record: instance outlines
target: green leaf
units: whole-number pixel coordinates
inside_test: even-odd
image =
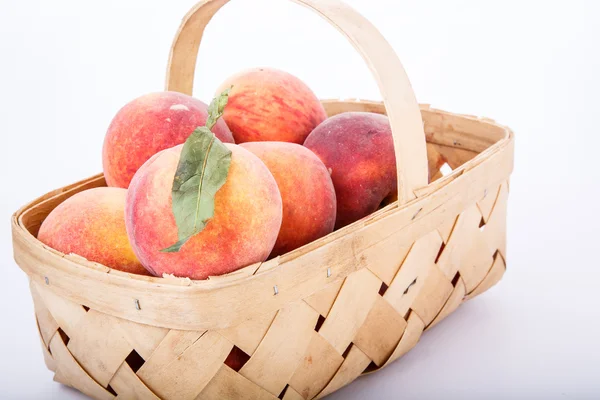
[[[161,250],[161,252],[170,253],[172,252],[176,252],[180,251],[181,247],[191,238],[189,237],[183,239],[178,241],[174,244],[166,248]]]
[[[218,190],[223,186],[226,181],[231,161],[231,152],[206,126],[197,128],[184,143],[172,186],[172,209],[178,230],[178,242],[160,251],[165,252],[177,252],[192,237],[203,230],[208,222],[214,215],[214,198]],[[209,108],[209,120],[216,122],[222,113],[227,100],[228,89],[214,100]]]
[[[208,116],[206,122],[206,126],[209,130],[213,128],[219,118],[223,115],[224,109],[228,101],[229,94],[232,87],[229,87],[223,91],[220,95],[214,98],[211,102],[208,107]]]

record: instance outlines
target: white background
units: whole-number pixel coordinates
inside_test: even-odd
[[[509,204],[509,261],[507,273],[499,285],[467,305],[423,337],[419,345],[402,360],[335,393],[330,399],[523,399],[588,399],[600,397],[600,339],[599,174],[600,131],[597,125],[600,87],[600,2],[593,1],[369,0],[347,0],[379,28],[401,57],[419,100],[447,110],[491,117],[513,128],[516,134],[516,159]],[[43,364],[26,277],[13,262],[8,216],[20,206],[45,192],[100,172],[103,135],[114,113],[130,99],[147,92],[161,90],[170,43],[180,20],[194,1],[124,0],[98,1],[56,0],[0,0],[0,257],[3,282],[0,287],[0,399],[77,399],[83,396],[54,382]],[[280,67],[301,77],[321,98],[340,97],[380,98],[362,60],[334,29],[302,7],[278,0],[236,0],[222,10],[209,26],[200,53],[195,94],[206,102],[223,79],[244,67],[263,66]]]

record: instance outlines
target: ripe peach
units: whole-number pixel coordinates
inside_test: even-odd
[[[337,198],[337,211],[336,230],[376,211],[382,202],[397,195],[397,181],[395,156],[391,131],[388,118],[379,114],[363,112],[347,112],[331,117],[321,124],[310,134],[304,144],[319,157],[330,171]]]
[[[276,256],[286,253],[328,234],[333,231],[336,217],[336,200],[334,187],[326,167],[316,155],[306,148],[295,143],[273,142],[253,142],[240,145],[261,159],[273,175],[278,185],[283,201],[283,218],[281,228],[271,256]]]
[[[65,254],[74,253],[93,261],[115,269],[131,273],[150,275],[135,256],[128,239],[125,226],[124,211],[126,195],[126,190],[121,188],[100,187],[80,192],[67,199],[54,209],[43,222],[38,233],[38,239],[45,244]]]
[[[127,229],[134,251],[144,266],[154,274],[160,277],[163,273],[194,279],[204,279],[210,276],[225,274],[256,262],[264,261],[270,253],[277,238],[282,218],[282,200],[275,180],[263,162],[247,150],[236,145],[225,144],[232,152],[231,163],[226,182],[215,195],[214,214],[202,231],[194,236],[177,252],[172,253],[160,252],[178,241],[177,227],[173,213],[171,192],[173,181],[183,145],[162,151],[151,158],[136,173],[129,187],[125,211]]]
[[[120,109],[112,121],[106,134],[103,149],[103,167],[107,185],[127,188],[133,176],[145,161],[161,150],[183,143],[198,126],[204,126],[207,118],[207,105],[201,101],[185,94],[174,92],[157,92],[142,96],[132,101]],[[219,120],[212,130],[221,141],[233,143],[233,137],[229,129],[224,121]]]
[[[228,87],[233,86],[229,96],[229,100],[223,116],[227,124],[233,133],[236,143],[256,141],[282,141],[302,144],[311,131],[326,118],[326,114],[321,103],[307,85],[295,76],[279,70],[268,68],[258,68],[244,71],[231,77],[223,83],[217,93]]]

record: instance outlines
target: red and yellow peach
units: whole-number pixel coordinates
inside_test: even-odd
[[[231,77],[220,86],[218,93],[227,88],[232,87],[223,117],[233,134],[236,143],[259,141],[281,141],[302,144],[310,132],[327,117],[322,105],[315,95],[306,84],[296,77],[286,72],[270,68],[258,68],[241,72]]]
[[[178,232],[172,209],[171,191],[174,177],[181,153],[182,145],[158,153],[145,163],[135,175],[129,187],[126,205],[126,226],[134,251],[144,266],[155,275],[172,274],[179,277],[188,277],[192,279],[201,279],[234,271],[242,267],[265,260],[273,248],[282,222],[282,200],[274,178],[259,158],[240,146],[225,144],[232,152],[231,163],[226,182],[216,194],[214,201],[214,217],[210,219],[203,230],[191,238],[177,253],[160,252],[178,241]]]
[[[316,155],[306,148],[298,144],[279,142],[253,142],[240,145],[261,159],[273,175],[281,193],[283,204],[283,218],[281,228],[271,256],[281,255],[322,237],[333,231],[336,217],[336,200],[334,187],[326,167]]]
[[[111,186],[127,188],[135,172],[152,156],[160,151],[183,143],[198,126],[204,126],[207,118],[207,105],[201,101],[185,94],[174,92],[157,92],[142,96],[132,101],[120,109],[112,121],[106,134],[103,149],[103,167],[107,184]],[[233,143],[233,138],[229,129],[223,120],[219,120],[212,130],[216,136],[223,142]]]
[[[124,212],[126,195],[126,190],[121,188],[100,187],[77,193],[60,204],[51,212],[43,222],[38,233],[38,239],[45,244],[65,254],[75,253],[91,261],[100,263],[109,267],[131,273],[148,275],[149,274],[136,257],[129,242],[125,226]]]

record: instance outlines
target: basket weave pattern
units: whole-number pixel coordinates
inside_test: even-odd
[[[488,188],[460,214],[444,220],[442,224],[409,245],[399,245],[401,234],[393,235],[365,250],[361,259],[371,261],[355,272],[300,300],[278,310],[233,327],[218,330],[192,331],[175,330],[136,323],[87,308],[57,295],[45,284],[31,281],[31,289],[47,367],[55,372],[55,379],[97,399],[124,398],[204,399],[222,398],[275,399],[284,391],[283,399],[310,399],[324,396],[351,382],[366,370],[370,372],[388,364],[404,354],[416,344],[423,331],[435,325],[465,301],[487,290],[501,278],[505,270],[505,230],[508,183],[504,181]],[[235,346],[251,357],[238,372],[223,363]],[[445,146],[428,144],[428,152],[455,161],[462,150]]]

